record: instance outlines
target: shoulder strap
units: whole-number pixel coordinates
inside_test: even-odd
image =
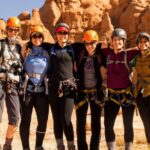
[[[1,44],[0,57],[2,56],[4,51],[6,40],[4,39],[0,41],[1,43]]]
[[[6,41],[7,40],[3,39],[0,41],[1,43],[1,47],[0,54],[1,60],[2,58],[1,64],[3,64],[4,60],[3,54],[4,52]]]
[[[72,59],[73,67],[74,74],[78,73],[77,72],[77,63],[76,63],[74,50],[72,45],[69,45],[69,49],[67,51],[70,55]]]
[[[142,54],[139,54],[135,56],[130,62],[131,66],[134,67],[136,66],[137,62],[141,55]]]
[[[73,62],[75,62],[75,57],[74,50],[72,46],[73,45],[70,45],[68,51],[69,54],[70,52]]]
[[[130,74],[131,71],[131,68],[129,66],[127,62],[127,51],[125,51],[124,58],[124,63],[126,67]]]
[[[77,56],[77,61],[76,59],[77,63],[77,67],[79,67],[83,59],[85,60],[87,57],[85,54],[85,50],[83,49],[81,49]]]
[[[20,44],[16,44],[16,47],[19,54],[21,54],[21,45]]]
[[[50,55],[56,55],[56,50],[55,45],[52,45],[52,46],[50,50]]]

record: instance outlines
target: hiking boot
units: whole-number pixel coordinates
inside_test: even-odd
[[[3,150],[12,150],[12,149],[11,145],[4,144],[3,146]]]
[[[35,150],[45,150],[42,146],[40,147],[36,147]]]
[[[108,150],[115,150],[115,142],[113,141],[111,142],[107,142],[107,146]]]
[[[131,150],[132,148],[132,142],[126,142],[125,145],[125,150]]]

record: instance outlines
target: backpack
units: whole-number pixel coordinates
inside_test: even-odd
[[[48,71],[49,67],[49,57],[48,52],[43,49],[43,47],[40,47],[36,48],[35,46],[35,50],[34,47],[26,57],[24,61],[24,68],[25,74],[26,72],[29,77],[29,80],[35,85],[42,83]],[[37,53],[39,49],[40,55],[37,55],[36,52],[37,50]],[[43,68],[41,68],[41,66],[38,65],[41,64]],[[34,68],[31,67],[35,66],[34,67]],[[40,67],[39,69],[38,66]],[[34,52],[32,51],[34,50]],[[37,63],[37,66],[36,65]]]
[[[116,63],[120,63],[124,64],[129,73],[129,77],[131,82],[132,82],[132,71],[133,73],[131,63],[130,61],[128,65],[127,58],[127,51],[124,51],[124,60],[123,61],[119,61]],[[115,62],[108,59],[110,58],[107,58],[107,65],[112,63]]]
[[[1,64],[0,65],[3,65],[4,59],[4,58],[3,54],[5,49],[5,45],[9,44],[8,40],[6,37],[5,39],[1,39],[0,42],[1,47],[0,52],[0,62]],[[20,44],[16,44],[17,51],[20,55],[21,57],[21,45]],[[19,63],[20,63],[20,62],[19,61]],[[1,69],[1,68],[0,67],[0,69]]]
[[[76,63],[74,50],[72,46],[73,45],[69,45],[69,48],[66,50],[72,59],[72,60],[74,71],[75,76],[77,72],[77,68]],[[50,50],[50,55],[56,55],[56,50],[57,52],[56,45],[53,45]],[[64,51],[65,51],[65,50],[64,49]]]
[[[69,46],[70,47],[66,50],[71,57],[74,64],[75,60],[75,56],[73,48],[70,44]],[[56,55],[57,48],[56,50],[56,47],[55,49],[56,45],[54,45],[51,47],[50,54],[52,55]]]

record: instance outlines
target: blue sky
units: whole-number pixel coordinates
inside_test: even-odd
[[[1,1],[0,4],[0,18],[4,18],[2,19],[6,20],[11,16],[17,16],[22,12],[26,10],[30,12],[31,14],[32,9],[35,8],[39,8],[44,5],[45,0],[0,0]]]

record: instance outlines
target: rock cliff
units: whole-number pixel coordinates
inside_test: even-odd
[[[150,33],[150,0],[45,0],[45,2],[40,9],[34,8],[31,15],[27,11],[23,12],[19,15],[22,25],[22,36],[23,40],[27,40],[29,37],[29,32],[30,26],[38,24],[44,27],[45,40],[50,42],[54,42],[54,29],[55,25],[59,22],[66,22],[70,26],[71,30],[70,41],[82,41],[82,34],[84,30],[89,29],[94,29],[98,32],[100,36],[100,41],[104,37],[110,38],[112,30],[118,27],[123,28],[127,31],[128,38],[127,42],[128,46],[135,46],[135,39],[138,32],[143,31]]]

